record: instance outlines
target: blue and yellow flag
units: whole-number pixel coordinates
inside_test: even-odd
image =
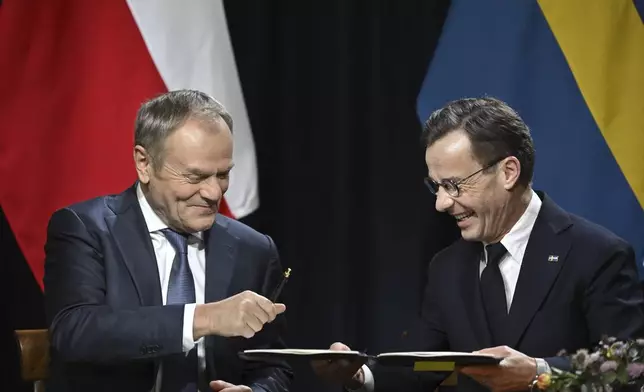
[[[418,99],[418,112],[422,122],[434,110],[451,100],[464,97],[488,95],[504,100],[517,110],[531,129],[537,151],[534,184],[535,188],[546,192],[562,207],[606,227],[631,243],[635,249],[641,276],[644,276],[644,29],[642,9],[639,0],[520,0],[453,0],[440,40]]]

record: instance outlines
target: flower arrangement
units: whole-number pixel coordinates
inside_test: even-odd
[[[536,383],[537,388],[545,391],[560,392],[595,392],[627,390],[634,388],[639,391],[644,382],[644,339],[621,341],[613,337],[603,337],[594,350],[582,349],[571,355],[571,370],[567,372],[552,368],[552,374],[545,374],[540,376]],[[564,350],[558,355],[568,355]]]

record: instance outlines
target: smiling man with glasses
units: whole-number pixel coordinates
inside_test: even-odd
[[[528,390],[540,374],[551,372],[553,367],[565,369],[570,367],[569,359],[557,355],[563,348],[569,352],[594,346],[604,334],[624,338],[644,336],[643,294],[640,287],[632,246],[607,230],[563,210],[543,192],[535,192],[532,188],[535,153],[529,129],[517,113],[504,102],[491,98],[473,98],[454,101],[433,113],[425,124],[423,136],[428,174],[425,183],[435,198],[435,208],[454,217],[463,237],[435,256],[430,265],[420,317],[406,339],[408,345],[399,349],[413,351],[452,351],[488,353],[504,359],[498,366],[477,366],[458,369],[457,390],[462,391],[505,391]],[[440,380],[436,374],[384,369],[377,365],[334,363],[314,363],[314,369],[322,378],[342,384],[348,390],[371,391],[432,391]],[[330,349],[347,350],[347,345],[335,342]]]

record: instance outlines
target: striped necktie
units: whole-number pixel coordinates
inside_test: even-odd
[[[163,233],[176,252],[169,278],[166,305],[196,303],[195,285],[187,256],[188,234],[181,233],[168,229],[162,229]],[[163,368],[161,392],[197,392],[198,371],[197,350],[196,346],[187,353],[173,355],[163,359]]]

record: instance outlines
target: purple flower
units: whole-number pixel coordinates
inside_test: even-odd
[[[641,377],[644,372],[644,364],[642,363],[631,363],[627,365],[627,371],[630,377],[633,378],[637,378]]]
[[[611,346],[609,352],[611,357],[615,357],[619,358],[623,357],[626,353],[627,346],[624,343],[620,342],[614,342]]]
[[[604,373],[610,371],[616,371],[618,366],[617,362],[612,360],[608,360],[601,364],[600,368],[600,372]]]

